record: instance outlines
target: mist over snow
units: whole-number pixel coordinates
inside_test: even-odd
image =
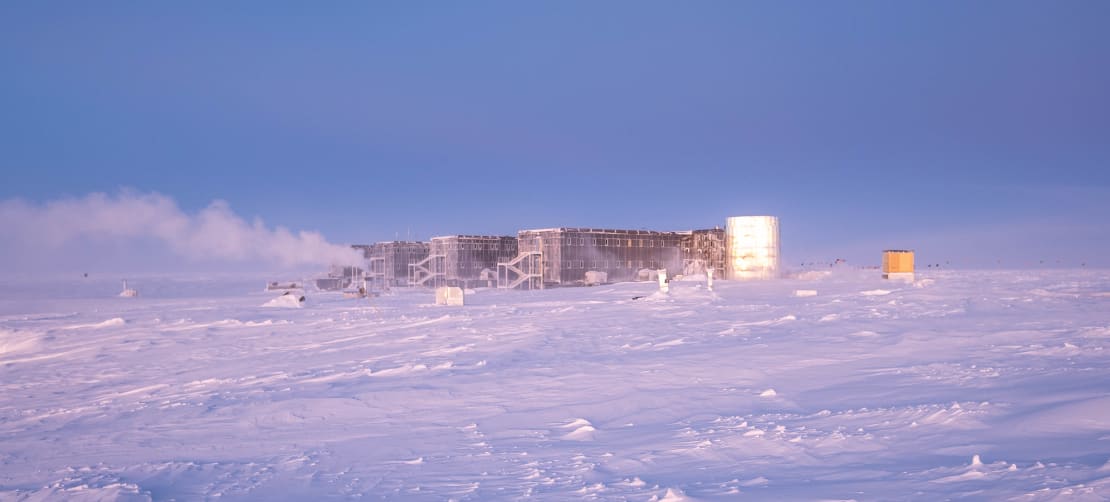
[[[267,226],[259,217],[249,222],[233,211],[227,202],[218,199],[194,214],[183,211],[171,197],[157,193],[135,193],[124,191],[114,195],[94,193],[78,198],[65,198],[38,203],[17,199],[0,201],[0,233],[5,243],[0,249],[0,272],[14,272],[34,268],[71,269],[76,266],[129,271],[136,269],[171,270],[200,263],[217,263],[286,269],[299,267],[357,263],[361,256],[349,247],[328,242],[320,233]]]

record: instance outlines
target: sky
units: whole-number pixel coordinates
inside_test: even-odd
[[[288,257],[169,251],[183,242],[171,231],[134,231],[160,215],[196,222],[215,212],[267,239],[285,232],[301,242],[348,244],[455,234],[513,235],[520,229],[565,226],[673,230],[722,226],[729,215],[778,215],[785,263],[846,259],[853,264],[878,264],[882,248],[915,248],[919,262],[971,267],[1110,266],[1110,29],[1110,3],[1104,1],[856,2],[564,2],[160,2],[8,2],[0,5],[0,235],[0,271],[38,266],[65,256],[82,267],[171,269],[202,256],[289,264]],[[69,239],[46,236],[54,218],[81,222],[93,206],[93,215],[126,219],[117,208],[132,208],[125,230],[75,223]]]

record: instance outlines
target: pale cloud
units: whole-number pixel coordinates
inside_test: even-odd
[[[81,253],[83,242],[160,242],[172,253],[189,261],[251,262],[272,267],[297,267],[309,265],[353,264],[359,262],[361,256],[349,247],[330,243],[319,233],[307,231],[295,232],[282,227],[269,227],[259,219],[249,222],[233,212],[226,202],[217,200],[195,214],[184,213],[172,198],[158,193],[134,193],[125,191],[114,195],[95,193],[78,198],[67,198],[36,204],[17,199],[0,201],[0,232],[10,261],[13,256],[26,258],[40,251],[46,254],[61,252]],[[7,268],[17,268],[19,263],[6,263]]]

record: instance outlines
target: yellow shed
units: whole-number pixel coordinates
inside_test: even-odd
[[[901,276],[907,274],[912,275],[914,272],[914,252],[911,250],[883,250],[882,270],[883,278],[890,278],[892,274]]]

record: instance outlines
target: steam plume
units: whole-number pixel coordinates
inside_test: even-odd
[[[259,218],[249,223],[234,213],[226,202],[217,200],[195,214],[190,215],[182,211],[173,199],[158,193],[139,194],[123,192],[113,196],[101,193],[93,193],[81,198],[71,198],[51,201],[38,205],[19,200],[0,201],[0,237],[26,249],[56,250],[85,241],[112,240],[157,240],[179,256],[198,261],[251,261],[286,267],[308,265],[357,264],[360,256],[348,247],[329,243],[317,232],[293,232],[282,227],[268,228]]]

